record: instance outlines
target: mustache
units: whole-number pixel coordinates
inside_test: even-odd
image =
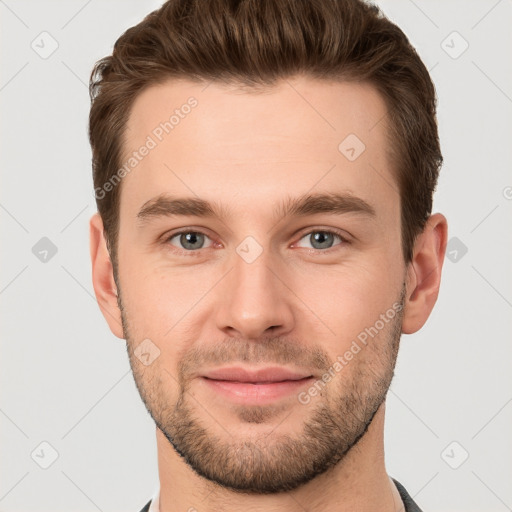
[[[230,338],[211,344],[193,347],[186,352],[180,362],[180,373],[184,378],[192,374],[199,368],[206,366],[217,366],[234,363],[259,364],[264,363],[268,364],[285,365],[291,364],[313,370],[324,370],[329,367],[330,361],[327,353],[319,347],[310,347],[290,339],[284,340],[281,336],[263,339],[251,340],[236,338]]]

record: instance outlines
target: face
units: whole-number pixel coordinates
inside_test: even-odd
[[[122,180],[118,257],[118,289],[124,334],[135,380],[142,398],[155,423],[176,450],[197,473],[229,489],[252,493],[274,493],[295,488],[337,465],[363,435],[384,398],[392,379],[401,330],[406,274],[400,239],[400,201],[388,154],[384,101],[370,85],[324,82],[298,76],[263,92],[240,91],[226,86],[174,81],[147,89],[136,100],[128,122],[125,143],[125,161],[136,151],[143,155]]]

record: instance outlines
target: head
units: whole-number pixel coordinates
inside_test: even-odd
[[[270,493],[293,489],[340,463],[365,434],[383,403],[393,375],[401,332],[413,333],[425,323],[436,300],[446,241],[446,220],[440,215],[431,215],[433,194],[442,160],[435,116],[435,90],[427,70],[401,30],[372,6],[360,1],[171,0],[119,37],[112,54],[97,63],[91,76],[90,140],[93,152],[93,176],[99,214],[90,221],[94,285],[100,306],[114,334],[125,339],[135,380],[147,409],[171,445],[197,473],[221,485],[243,492]],[[247,402],[220,391],[205,376],[225,366],[284,366],[305,379],[278,399]]]

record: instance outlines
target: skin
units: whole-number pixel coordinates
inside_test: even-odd
[[[147,408],[155,419],[160,479],[160,511],[196,510],[294,511],[298,509],[332,511],[403,511],[401,499],[385,468],[383,436],[386,392],[393,374],[400,333],[412,334],[424,325],[437,299],[447,238],[447,222],[443,214],[433,214],[416,240],[413,259],[407,266],[402,257],[399,196],[387,151],[386,107],[379,93],[370,85],[319,81],[305,76],[295,76],[260,94],[213,83],[207,86],[177,79],[149,88],[137,97],[130,115],[125,143],[126,156],[141,146],[154,128],[193,95],[199,103],[122,181],[118,251],[118,290],[98,213],[90,219],[93,283],[98,303],[114,335],[126,340],[134,377]],[[206,387],[199,376],[206,370],[231,363],[253,368],[277,364],[318,376],[348,350],[357,336],[402,299],[404,308],[307,404],[300,403],[295,392],[266,406],[236,404]],[[373,207],[376,215],[323,213],[298,217],[275,216],[274,207],[287,197],[333,192],[359,197]],[[205,199],[231,210],[223,219],[188,216],[155,216],[142,222],[136,215],[147,202],[162,193]],[[367,146],[357,159],[351,162],[337,149],[341,141],[352,132]],[[174,233],[183,228],[207,234],[202,248],[187,251]],[[249,264],[235,250],[248,235],[255,239],[263,252]],[[151,364],[145,365],[133,354],[136,347],[147,338],[161,351]],[[327,249],[312,245],[312,233],[338,230],[346,241],[333,237]],[[315,473],[308,464],[322,452],[320,441],[333,444],[324,452],[332,464]],[[299,484],[289,472],[302,469],[309,476]],[[324,428],[305,430],[321,412]],[[188,461],[176,453],[172,439],[187,451]],[[283,445],[295,439],[295,451],[283,452]],[[204,453],[207,445],[215,456]],[[187,431],[197,437],[187,440]]]

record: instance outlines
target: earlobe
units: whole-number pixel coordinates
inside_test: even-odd
[[[113,268],[106,244],[104,233],[103,222],[98,212],[90,218],[90,251],[92,266],[92,277],[93,285],[97,301],[101,311],[107,322],[113,334],[119,338],[124,339],[124,334],[122,326],[121,315],[117,300],[117,289],[113,273]]]
[[[447,220],[442,214],[438,213],[430,216],[422,233],[417,237],[414,247],[413,257],[409,265],[407,273],[407,291],[405,301],[405,309],[402,326],[402,333],[411,334],[419,330],[426,322],[434,306],[438,296],[447,240]]]

